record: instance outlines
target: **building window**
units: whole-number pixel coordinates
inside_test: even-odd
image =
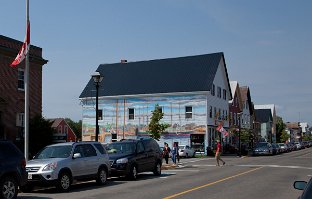
[[[18,69],[18,90],[24,90],[24,70],[22,69]]]
[[[221,120],[221,109],[219,109],[218,112],[218,120]]]
[[[134,108],[129,108],[128,111],[128,119],[130,120],[134,120]]]
[[[229,112],[229,123],[231,126],[233,121],[232,118],[232,112]]]
[[[212,84],[211,93],[212,96],[215,96],[215,86],[216,85]]]
[[[225,118],[226,122],[228,119],[228,113],[226,109]]]
[[[187,119],[191,119],[192,117],[192,106],[186,106],[185,109],[185,118]]]
[[[227,98],[226,93],[226,89],[223,89],[223,99],[226,100]]]
[[[16,118],[17,118],[16,122],[16,126],[20,127],[24,127],[24,113],[18,113]]]
[[[210,106],[209,115],[210,118],[212,118],[212,106]]]
[[[68,126],[64,126],[64,132],[67,136],[68,134]]]
[[[220,98],[221,98],[221,87],[218,87],[217,90],[217,97]]]
[[[98,120],[103,120],[103,111],[104,110],[100,109],[98,111]]]
[[[62,126],[59,126],[58,129],[58,133],[62,134]]]
[[[214,107],[214,116],[216,120],[217,118],[217,114],[216,107]]]
[[[234,111],[233,122],[234,120],[234,125],[236,125],[237,121],[236,113]]]

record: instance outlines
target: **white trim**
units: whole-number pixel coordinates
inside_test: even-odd
[[[211,92],[209,91],[195,91],[193,92],[182,92],[164,93],[160,93],[146,94],[142,94],[126,95],[108,96],[99,96],[99,99],[114,99],[119,98],[117,99],[124,98],[134,98],[153,97],[173,96],[193,95],[207,95]],[[85,97],[83,98],[79,98],[79,100],[94,99],[97,97]]]

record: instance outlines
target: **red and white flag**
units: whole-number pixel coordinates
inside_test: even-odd
[[[14,60],[10,65],[12,67],[14,67],[21,63],[25,58],[29,50],[30,46],[30,22],[28,21],[26,30],[26,34],[23,45],[22,46],[18,54]]]
[[[220,125],[215,129],[218,131],[222,133],[224,137],[228,136],[230,134],[222,127],[224,126]]]

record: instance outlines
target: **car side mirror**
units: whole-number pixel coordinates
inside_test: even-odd
[[[76,153],[73,155],[73,159],[81,158],[81,154],[80,153]]]
[[[295,181],[293,185],[295,189],[302,190],[304,190],[307,184],[307,182],[303,181]]]

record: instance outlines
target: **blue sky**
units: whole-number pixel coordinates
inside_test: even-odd
[[[283,117],[284,121],[298,121],[307,122],[312,126],[312,80],[311,76],[312,72],[312,1],[308,0],[295,1],[291,0],[263,0],[259,1],[241,0],[230,1],[220,0],[153,0],[106,0],[65,0],[30,0],[31,44],[43,48],[43,57],[50,61],[43,68],[43,114],[44,118],[68,117],[76,121],[82,118],[82,109],[79,102],[79,96],[92,74],[101,63],[115,63],[123,59],[130,61],[136,61],[175,57],[204,54],[218,52],[224,52],[230,80],[238,81],[241,86],[246,85],[250,87],[252,100],[256,104],[277,104],[277,114]],[[19,40],[23,40],[25,33],[25,0],[2,0],[0,4],[0,34]]]

